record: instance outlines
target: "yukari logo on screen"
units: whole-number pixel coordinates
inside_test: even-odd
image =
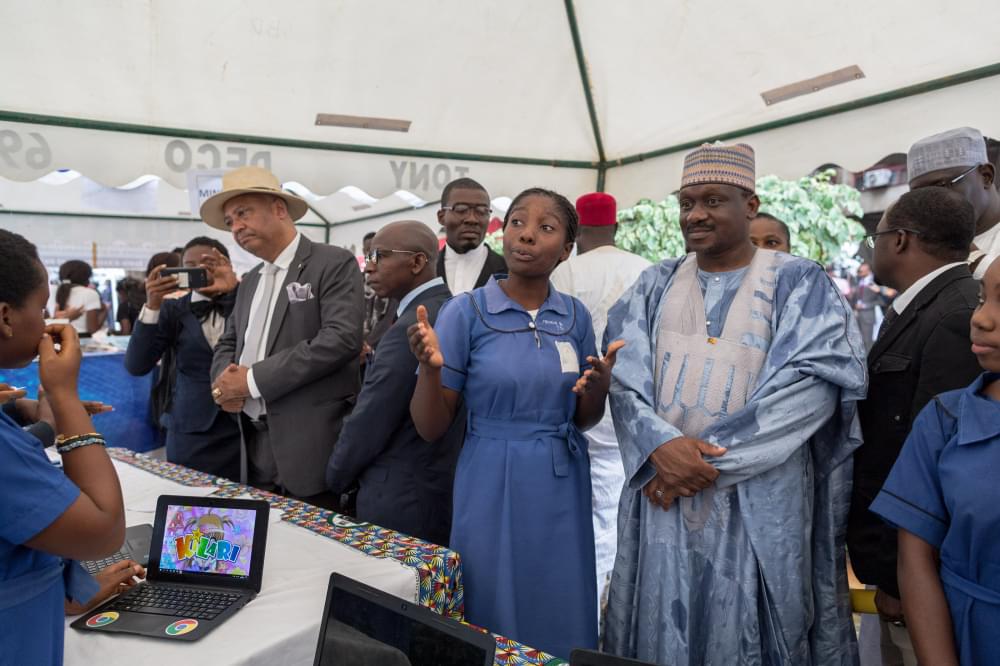
[[[166,627],[165,633],[170,636],[180,636],[194,631],[198,626],[198,620],[191,618],[187,618],[185,619],[177,620]]]
[[[119,613],[111,611],[113,612],[105,612],[99,613],[89,618],[86,622],[86,627],[98,628],[115,622],[119,617]]]
[[[169,506],[167,517],[167,525],[160,562],[161,569],[183,572],[213,573],[244,577],[249,576],[255,512],[250,510],[214,509],[207,507],[191,507]]]

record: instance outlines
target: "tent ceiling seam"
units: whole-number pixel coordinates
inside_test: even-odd
[[[597,170],[599,185],[603,185],[602,177],[607,170],[691,149],[709,141],[729,139],[786,127],[927,93],[1000,75],[1000,62],[974,69],[777,120],[723,132],[654,150],[617,158],[594,161],[546,159],[447,152],[300,140],[173,128],[28,113],[0,109],[0,121],[67,127],[126,133],[285,147],[435,159],[443,159]]]
[[[573,0],[566,0],[564,2],[577,64],[579,71],[585,99],[598,155],[599,165],[604,165],[607,161],[595,105],[593,97],[593,91],[578,25],[576,18]]]
[[[599,169],[599,162],[592,161],[552,159],[426,150],[316,141],[187,129],[39,114],[6,110],[0,110],[0,121],[4,121],[92,130],[201,140],[307,149],[433,159],[446,159],[476,162],[484,162],[585,169]]]
[[[798,114],[777,120],[728,131],[654,150],[612,160],[608,163],[601,165],[607,168],[618,167],[695,148],[707,142],[726,140],[786,127],[927,93],[1000,75],[1000,62],[951,75],[838,104]]]

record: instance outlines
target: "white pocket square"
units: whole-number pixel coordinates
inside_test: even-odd
[[[297,282],[292,282],[286,286],[288,298],[290,303],[306,301],[314,298],[311,283],[301,284]]]

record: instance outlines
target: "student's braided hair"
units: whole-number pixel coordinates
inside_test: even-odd
[[[579,222],[579,216],[573,203],[561,194],[551,190],[536,187],[525,190],[516,196],[511,203],[504,218],[503,227],[506,228],[511,214],[521,200],[529,196],[543,196],[551,199],[555,204],[566,230],[566,243],[574,243],[578,232]]]

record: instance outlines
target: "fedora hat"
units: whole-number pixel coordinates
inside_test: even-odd
[[[261,167],[248,166],[233,170],[223,175],[221,191],[206,200],[202,205],[200,211],[201,219],[210,226],[222,230],[229,230],[224,221],[223,207],[231,198],[247,194],[263,194],[279,197],[285,201],[290,216],[293,221],[302,218],[308,210],[308,204],[301,198],[283,190],[279,181],[271,172]]]

